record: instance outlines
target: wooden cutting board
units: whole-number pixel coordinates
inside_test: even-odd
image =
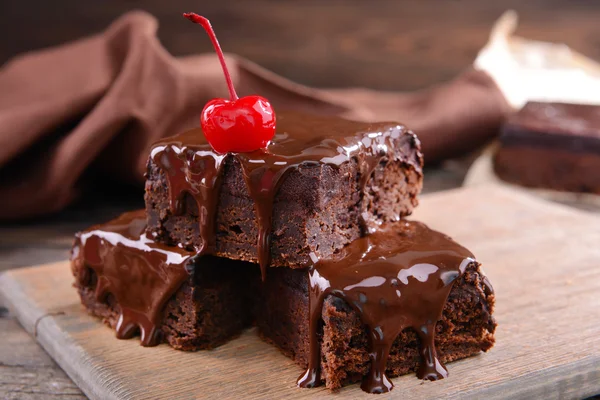
[[[449,364],[450,378],[437,382],[423,382],[410,375],[394,379],[395,389],[389,394],[376,397],[413,398],[579,398],[600,393],[600,221],[598,217],[501,188],[491,186],[465,189],[424,196],[414,217],[449,234],[473,251],[482,263],[497,293],[497,345],[488,353]],[[294,380],[303,371],[273,347],[260,341],[252,329],[217,350],[188,353],[176,351],[164,345],[154,348],[142,348],[137,340],[116,340],[114,332],[83,312],[73,287],[68,262],[10,271],[0,276],[0,293],[19,320],[89,397],[96,399],[221,398],[296,398],[333,396],[332,398],[376,398],[362,392],[357,384],[347,387],[334,396],[324,389],[297,389]]]

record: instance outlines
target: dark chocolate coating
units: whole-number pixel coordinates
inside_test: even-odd
[[[438,358],[434,342],[436,326],[453,285],[469,265],[477,265],[472,254],[445,235],[429,229],[425,224],[409,221],[389,225],[363,238],[356,240],[341,251],[340,255],[333,260],[316,260],[309,272],[310,292],[309,296],[310,316],[310,356],[307,370],[299,379],[298,384],[303,387],[312,387],[319,383],[321,362],[320,347],[317,335],[324,301],[327,296],[334,296],[345,300],[368,328],[370,341],[371,367],[362,384],[364,390],[371,393],[381,393],[389,391],[393,386],[385,374],[388,356],[394,341],[401,332],[409,328],[416,332],[420,342],[419,353],[422,359],[416,375],[421,379],[436,380],[447,377],[447,371]]]
[[[492,288],[476,263],[471,263],[455,282],[445,303],[441,317],[437,322],[435,334],[435,347],[439,362],[445,363],[476,355],[491,348],[495,342],[494,335],[496,323],[492,315],[495,301]],[[310,329],[306,322],[310,315],[309,284],[308,276],[303,270],[283,268],[269,270],[262,294],[262,299],[257,308],[257,324],[261,335],[265,340],[278,346],[282,352],[303,368],[307,368],[311,357],[310,346]],[[371,340],[368,325],[364,323],[359,312],[340,297],[328,295],[323,302],[318,333],[320,357],[320,380],[330,389],[336,389],[353,382],[359,382],[369,375],[372,363],[371,352]],[[393,341],[385,370],[387,377],[393,377],[415,372],[421,363],[419,335],[413,328],[405,328]]]

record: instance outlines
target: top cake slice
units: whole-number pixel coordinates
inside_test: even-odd
[[[154,144],[148,163],[145,200],[149,231],[157,241],[227,258],[260,263],[263,268],[268,265],[302,267],[309,263],[311,253],[320,258],[327,258],[344,246],[382,224],[409,215],[417,204],[417,196],[422,187],[422,170],[423,160],[417,136],[398,123],[359,123],[338,118],[279,112],[277,122],[277,132],[268,148],[248,153],[217,154],[206,141],[201,130],[197,128]]]

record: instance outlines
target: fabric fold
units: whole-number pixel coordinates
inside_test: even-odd
[[[139,185],[143,183],[143,174],[149,149],[156,140],[199,125],[199,115],[205,103],[214,97],[228,97],[225,83],[216,55],[210,54],[175,59],[162,47],[156,35],[158,25],[156,19],[145,12],[135,11],[122,16],[103,33],[55,48],[30,53],[15,58],[0,68],[0,219],[16,219],[55,212],[65,207],[79,195],[87,172],[96,172],[103,177]],[[496,135],[498,127],[510,108],[491,78],[481,71],[469,70],[451,82],[414,93],[386,93],[363,89],[314,89],[292,82],[242,58],[227,54],[227,61],[239,95],[259,94],[269,99],[276,109],[292,109],[315,113],[335,115],[363,121],[394,120],[405,124],[417,133],[422,141],[426,162],[431,163],[472,150]]]

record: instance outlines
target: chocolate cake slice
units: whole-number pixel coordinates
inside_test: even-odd
[[[413,133],[397,123],[359,123],[338,118],[279,112],[277,119],[277,133],[268,148],[249,153],[217,154],[207,143],[200,128],[158,143],[153,147],[148,164],[145,200],[149,230],[157,241],[228,258],[260,263],[263,269],[269,264],[277,266],[302,267],[309,263],[311,253],[323,258],[329,257],[344,246],[385,222],[396,221],[409,214],[417,204],[417,196],[422,186],[422,158],[419,141]]]
[[[278,347],[307,371],[299,380],[300,386],[313,386],[323,381],[329,389],[336,389],[345,384],[362,380],[363,390],[376,393],[388,391],[392,385],[386,378],[414,372],[422,379],[436,380],[448,376],[443,363],[475,355],[493,347],[496,323],[492,315],[495,299],[492,287],[470,252],[441,233],[430,230],[421,223],[398,223],[388,232],[380,232],[354,242],[342,253],[337,262],[318,263],[308,271],[280,268],[270,270],[263,287],[261,301],[257,310],[257,323],[261,336]]]
[[[600,194],[600,106],[557,103],[545,103],[531,102],[507,121],[500,138],[500,147],[494,158],[494,170],[499,177],[506,181],[529,187],[551,189],[560,191],[581,192]]]
[[[226,342],[253,322],[252,307],[258,285],[260,274],[258,266],[242,262],[209,256],[195,259],[194,254],[175,246],[171,247],[156,243],[145,234],[146,216],[142,210],[127,213],[108,223],[96,226],[78,234],[72,252],[71,263],[77,289],[83,304],[89,313],[100,318],[117,331],[117,337],[125,339],[140,333],[142,346],[152,346],[164,342],[179,350],[196,350],[213,348]]]

